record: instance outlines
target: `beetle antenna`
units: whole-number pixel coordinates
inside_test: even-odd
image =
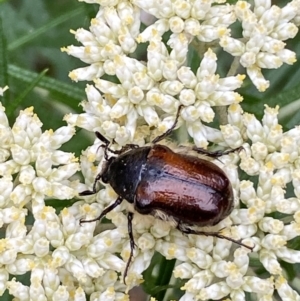
[[[198,235],[211,236],[216,237],[221,239],[225,239],[232,242],[244,247],[253,251],[254,247],[255,246],[251,247],[243,243],[239,240],[236,240],[230,237],[223,235],[219,232],[213,232],[199,231],[188,228],[185,228],[179,224],[177,228],[182,232],[186,234],[193,234]]]
[[[104,148],[104,156],[107,161],[108,161],[109,157],[107,151],[113,152],[109,147],[110,141],[101,134],[100,132],[96,131],[95,133],[96,137],[104,143],[104,145],[99,146]]]
[[[110,148],[109,147],[110,141],[101,134],[100,132],[96,131],[95,133],[96,137],[104,143],[105,144],[100,146],[100,147],[104,147],[104,156],[107,161],[109,160],[109,156],[107,152],[108,151],[114,154],[119,155],[128,150],[133,149],[139,148],[139,145],[135,144],[127,144],[124,146],[119,150],[113,150]]]
[[[156,137],[152,142],[154,144],[164,139],[173,131],[177,124],[180,114],[180,112],[183,107],[183,105],[180,105],[178,108],[177,114],[176,115],[175,120],[172,126],[164,133]]]

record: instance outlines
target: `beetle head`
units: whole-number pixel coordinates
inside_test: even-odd
[[[110,171],[110,167],[113,162],[115,161],[116,157],[111,157],[103,163],[101,174],[101,178],[102,182],[106,184],[110,183],[111,177],[112,176]]]

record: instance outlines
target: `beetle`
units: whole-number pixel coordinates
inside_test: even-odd
[[[206,232],[190,228],[196,226],[214,226],[230,214],[233,209],[234,200],[232,187],[228,178],[221,168],[212,162],[198,157],[175,152],[166,146],[158,143],[170,134],[176,126],[180,113],[181,107],[180,105],[173,125],[164,133],[153,140],[152,145],[140,147],[135,144],[127,144],[119,150],[109,149],[110,141],[98,132],[95,133],[97,138],[103,142],[105,161],[101,171],[96,177],[93,185],[93,189],[81,192],[81,196],[95,194],[98,181],[111,185],[114,190],[118,195],[116,201],[107,207],[103,211],[97,218],[90,220],[81,220],[80,223],[93,222],[101,219],[109,212],[121,204],[124,199],[134,205],[134,210],[141,214],[150,215],[163,220],[171,221],[182,233],[212,236],[231,241],[252,250],[253,248],[229,237],[223,235],[219,232]],[[131,251],[129,259],[126,265],[123,277],[124,284],[133,255],[133,251],[135,246],[132,228],[133,213],[129,212],[127,216]],[[215,158],[240,150],[241,148],[234,149],[222,152],[211,152],[193,146],[193,151]],[[113,154],[116,156],[109,156],[108,152]]]

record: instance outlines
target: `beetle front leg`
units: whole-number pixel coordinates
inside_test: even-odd
[[[124,284],[126,284],[126,280],[125,279],[127,275],[130,264],[132,260],[134,248],[135,248],[135,244],[133,234],[132,227],[133,213],[131,212],[129,212],[127,216],[128,224],[128,230],[130,242],[130,249],[131,247],[130,255],[128,260],[124,271],[123,280]]]
[[[102,172],[100,172],[96,177],[94,181],[92,190],[86,190],[79,193],[79,196],[86,196],[96,194],[97,192],[96,186],[98,181],[100,181],[102,177]]]
[[[220,150],[216,151],[209,151],[201,148],[195,147],[191,148],[195,151],[200,154],[203,154],[209,157],[216,158],[235,152],[239,152],[239,151],[243,150],[243,147],[241,146],[237,148],[224,151]]]
[[[180,231],[186,234],[193,234],[198,235],[211,236],[216,237],[221,239],[225,239],[232,242],[249,249],[250,249],[252,252],[254,247],[251,247],[245,244],[244,244],[240,241],[227,236],[222,235],[220,232],[221,231],[217,232],[202,231],[194,230],[190,228],[184,226],[183,224],[179,223],[177,227]]]
[[[92,222],[100,220],[108,213],[121,204],[123,200],[123,198],[119,196],[114,203],[105,208],[102,212],[97,218],[90,220],[82,220],[81,218],[80,222],[81,223],[79,224]]]

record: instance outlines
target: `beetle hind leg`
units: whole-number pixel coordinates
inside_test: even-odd
[[[242,146],[239,147],[234,149],[230,149],[225,151],[220,150],[216,151],[209,151],[202,148],[195,147],[191,148],[198,153],[201,154],[208,156],[208,157],[217,158],[221,157],[221,156],[236,152],[239,152],[244,149],[243,148]]]
[[[179,223],[177,227],[182,233],[189,234],[202,235],[207,236],[211,236],[216,237],[221,239],[225,239],[232,242],[249,249],[250,249],[252,252],[254,247],[251,247],[247,245],[242,243],[240,240],[236,240],[230,237],[221,234],[221,231],[218,232],[204,231],[195,230],[184,226],[183,224]]]

